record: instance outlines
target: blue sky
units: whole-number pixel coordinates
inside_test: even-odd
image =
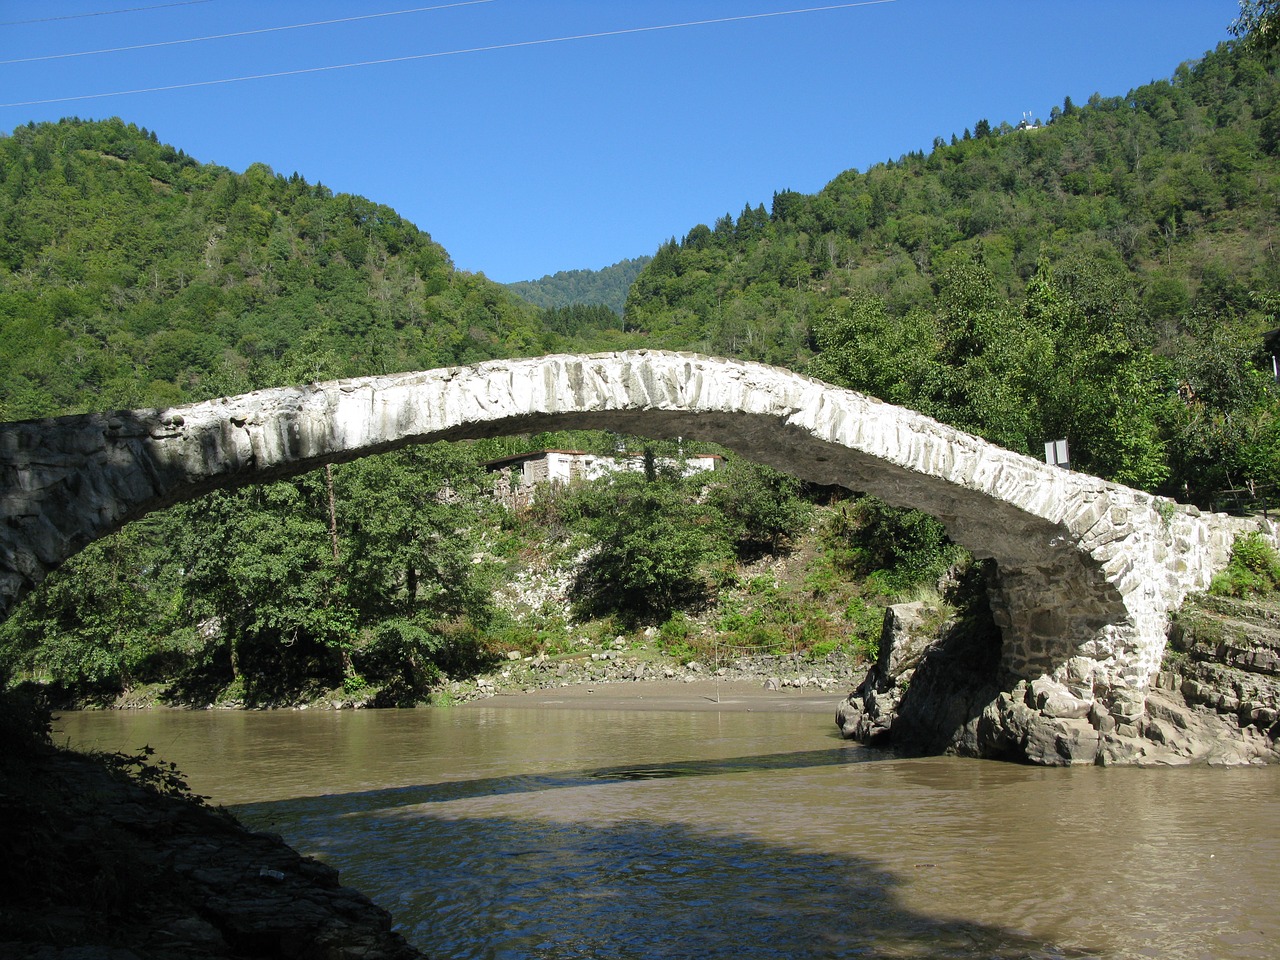
[[[1094,91],[1110,97],[1162,77],[1228,38],[1238,0],[884,0],[856,5],[782,0],[476,0],[464,3],[415,0],[272,2],[253,0],[5,0],[0,11],[0,130],[61,117],[123,117],[198,159],[240,170],[256,162],[389,205],[442,243],[458,266],[506,283],[652,253],[667,238],[770,199],[776,190],[816,191],[842,171],[894,158],[987,119],[1015,123],[1026,113],[1044,118],[1066,95],[1083,104]],[[387,60],[391,62],[312,72],[313,68]],[[51,59],[29,59],[109,49],[116,52]],[[332,20],[345,22],[286,29],[269,29]],[[222,83],[261,74],[288,75]]]

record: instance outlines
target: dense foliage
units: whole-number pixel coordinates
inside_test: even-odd
[[[1280,183],[1280,80],[1275,57],[1250,45],[1223,46],[1164,80],[1116,97],[1093,96],[1083,107],[1066,100],[1043,123],[1013,127],[981,120],[962,135],[863,172],[847,170],[814,196],[780,190],[769,208],[749,205],[663,245],[631,289],[624,324],[656,344],[804,367],[827,379],[915,408],[1036,457],[1046,441],[1067,437],[1076,468],[1208,505],[1222,488],[1280,480],[1280,425],[1263,333],[1276,327],[1280,268],[1271,238]]]
[[[1262,51],[1273,49],[1280,44],[1280,5],[1274,0],[1240,0],[1241,14],[1231,27],[1232,34],[1240,38],[1248,46]]]
[[[110,696],[142,684],[177,680],[171,694],[177,699],[204,703],[219,698],[257,703],[290,702],[339,686],[377,686],[388,703],[419,699],[443,671],[465,671],[486,657],[478,634],[490,617],[492,563],[475,562],[485,552],[484,532],[499,526],[478,465],[487,448],[438,444],[397,454],[372,457],[288,481],[213,494],[138,522],[88,548],[50,578],[0,629],[0,661],[10,670],[45,677],[78,696]]]
[[[538,279],[507,284],[507,288],[529,302],[545,308],[560,308],[577,305],[606,307],[618,317],[622,315],[628,291],[635,279],[652,258],[646,256],[624,260],[599,270],[578,270],[562,271]]]

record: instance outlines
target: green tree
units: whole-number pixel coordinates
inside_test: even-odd
[[[459,664],[473,655],[470,628],[485,628],[492,614],[487,568],[474,562],[479,551],[476,530],[487,502],[479,498],[475,464],[466,449],[453,444],[437,444],[357,461],[336,471],[337,520],[341,535],[339,569],[346,597],[366,636],[354,654],[355,665],[371,682],[397,681],[403,695],[425,693],[425,685],[438,668]]]
[[[922,511],[893,508],[875,496],[862,496],[844,506],[830,518],[824,531],[824,539],[838,566],[849,573],[863,577],[874,577],[874,582],[889,592],[906,590],[916,585],[937,581],[950,565],[960,558],[959,550],[950,542],[941,523]]]
[[[930,412],[935,406],[946,373],[940,362],[941,335],[937,323],[923,311],[912,311],[904,316],[889,314],[881,297],[863,295],[854,297],[830,308],[813,323],[812,335],[819,352],[810,365],[810,372],[823,380],[869,394],[885,401]]]
[[[94,542],[56,571],[0,626],[0,659],[8,669],[49,678],[64,692],[77,698],[110,697],[137,684],[161,680],[183,669],[194,652],[194,631],[184,630],[178,615],[178,571],[170,562],[164,547],[165,538],[173,533],[173,517],[162,514],[130,525],[115,534]]]
[[[801,496],[801,484],[796,478],[755,462],[731,459],[723,476],[718,475],[707,497],[709,505],[721,515],[723,527],[741,559],[752,559],[766,553],[776,555],[785,542],[797,536],[806,526],[812,515],[812,507]]]
[[[663,622],[677,609],[701,598],[707,591],[701,567],[712,556],[713,544],[709,517],[687,494],[683,483],[662,478],[648,479],[643,474],[625,473],[580,490],[576,494],[591,543],[598,545],[581,567],[571,591],[579,616],[590,617],[616,615],[628,622]]]
[[[1275,0],[1240,0],[1240,15],[1230,26],[1231,33],[1253,48],[1260,50],[1270,50],[1280,44],[1280,4]]]
[[[357,617],[349,602],[333,554],[322,476],[313,473],[298,480],[251,487],[232,493],[214,493],[180,508],[186,533],[180,551],[187,572],[184,586],[194,619],[211,618],[222,643],[221,666],[252,703],[287,699],[342,682],[356,634]]]

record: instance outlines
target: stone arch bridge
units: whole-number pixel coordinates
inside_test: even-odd
[[[90,542],[153,510],[215,490],[262,482],[416,443],[573,428],[713,441],[803,479],[873,493],[891,504],[922,509],[940,518],[955,541],[998,564],[992,606],[1003,633],[1002,664],[1012,678],[1033,679],[1047,674],[1105,702],[1121,688],[1141,695],[1161,660],[1169,612],[1225,565],[1234,535],[1261,527],[1255,522],[1208,514],[1083,474],[1046,466],[909,411],[787,371],[758,364],[652,350],[584,356],[552,356],[268,390],[171,409],[86,415],[0,425],[0,618],[49,572]]]

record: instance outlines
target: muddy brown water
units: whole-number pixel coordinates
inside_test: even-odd
[[[940,957],[1273,958],[1280,955],[1280,769],[1044,769],[948,758],[901,759],[842,741],[836,734],[831,696],[765,694],[746,688],[649,689],[634,684],[625,694],[602,688],[503,698],[454,708],[395,711],[170,711],[65,713],[55,725],[59,740],[110,751],[149,745],[180,767],[195,790],[230,808],[250,826],[279,832],[296,848],[339,867],[343,879],[391,911],[407,938],[435,958],[753,958]]]

